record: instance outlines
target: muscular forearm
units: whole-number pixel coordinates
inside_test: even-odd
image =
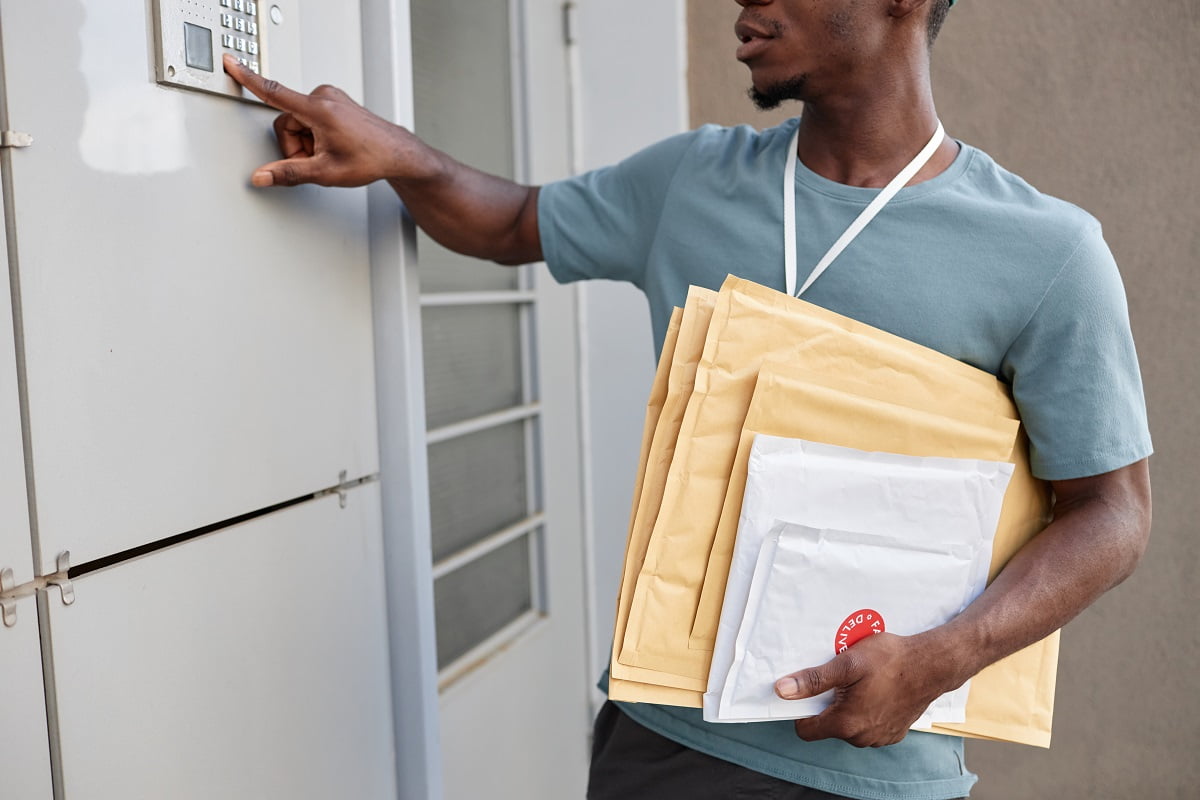
[[[443,246],[465,255],[489,259],[505,264],[518,264],[540,261],[542,257],[537,226],[537,188],[523,185],[471,168],[420,142],[414,138],[412,148],[418,151],[423,167],[416,177],[389,177],[388,181],[402,199],[417,225]]]
[[[1040,639],[1063,626],[1103,594],[1130,575],[1145,549],[1150,527],[1150,495],[1147,465],[1143,461],[1101,478],[1056,483],[1055,519],[1045,530],[1022,548],[981,596],[966,611],[951,622],[918,637],[921,645],[940,655],[950,684],[958,685],[988,665]]]

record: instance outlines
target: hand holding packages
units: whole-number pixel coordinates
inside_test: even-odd
[[[958,458],[927,458],[872,452],[762,434],[755,437],[749,458],[746,487],[710,676],[705,718],[711,722],[804,717],[824,709],[826,701],[785,701],[773,695],[774,680],[798,670],[823,664],[837,653],[828,643],[850,613],[872,607],[889,621],[891,632],[905,635],[922,632],[955,617],[985,588],[994,534],[1013,464]],[[966,691],[958,691],[937,709],[928,722],[961,722],[965,710]]]
[[[716,298],[701,355],[684,360],[694,382],[682,415],[669,393],[653,436],[627,555],[614,642],[613,699],[700,706],[700,693],[683,686],[703,685],[709,674],[746,477],[745,462],[755,433],[767,433],[871,451],[1012,462],[1015,467],[996,532],[989,577],[994,577],[1010,557],[1049,521],[1049,489],[1029,472],[1028,445],[1006,386],[994,376],[932,350],[768,288],[730,276]],[[972,680],[965,723],[934,725],[934,731],[1043,745],[1049,744],[1058,638],[1057,633],[985,669]],[[688,321],[686,309],[670,373],[674,377]]]
[[[747,610],[737,636],[734,657],[722,699],[723,723],[799,718],[819,714],[833,701],[833,691],[800,700],[782,700],[772,689],[777,678],[826,662],[865,636],[887,632],[908,636],[931,629],[961,612],[972,595],[970,576],[977,550],[965,544],[917,542],[908,539],[828,529],[778,522],[764,540],[750,588]],[[938,698],[912,727],[921,729],[935,722],[962,721],[966,695],[958,690]]]

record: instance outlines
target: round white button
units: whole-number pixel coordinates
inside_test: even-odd
[[[283,15],[282,11],[278,5],[272,5],[269,11],[270,19],[274,24],[279,25],[283,23]]]

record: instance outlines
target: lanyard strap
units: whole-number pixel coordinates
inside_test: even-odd
[[[797,152],[799,127],[791,140],[785,170],[784,190],[785,282],[788,294],[798,296],[804,293],[893,197],[904,187],[929,160],[941,144],[945,136],[944,128],[939,120],[935,134],[916,157],[880,192],[851,224],[815,267],[803,285],[796,292],[797,266],[797,241],[795,207],[795,179],[798,159]]]

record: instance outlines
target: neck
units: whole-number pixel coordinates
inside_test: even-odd
[[[872,80],[870,89],[806,98],[799,132],[798,157],[804,165],[821,176],[846,185],[875,188],[883,187],[895,177],[929,141],[937,126],[937,116],[928,77],[928,67],[924,67],[891,81]],[[915,176],[910,185],[933,177],[943,171],[953,162],[958,150],[958,144],[947,138],[925,167]]]

